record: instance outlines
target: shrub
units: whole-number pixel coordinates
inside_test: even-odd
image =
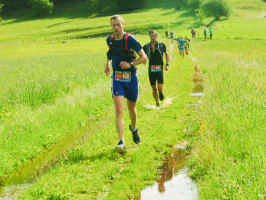
[[[52,14],[54,5],[53,4],[53,3],[48,0],[30,0],[29,2],[32,8],[32,10],[35,16],[45,16],[51,14]]]
[[[203,4],[201,7],[206,16],[211,17],[215,17],[219,21],[222,16],[226,17],[229,17],[231,13],[230,7],[229,6],[226,1],[222,0],[212,0]]]

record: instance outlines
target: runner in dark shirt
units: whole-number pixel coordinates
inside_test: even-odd
[[[167,71],[169,67],[169,56],[164,43],[157,41],[157,39],[158,35],[156,31],[153,30],[149,32],[149,37],[150,35],[151,42],[147,43],[143,48],[149,59],[149,67],[148,69],[150,84],[152,88],[153,92],[153,96],[156,102],[156,106],[160,107],[159,100],[160,98],[161,102],[164,98],[163,89],[164,79],[163,70],[164,64],[163,59],[163,55],[165,55],[166,62],[165,69]]]

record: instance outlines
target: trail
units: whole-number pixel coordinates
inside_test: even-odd
[[[173,200],[177,199],[192,200],[198,200],[198,193],[196,184],[192,180],[188,175],[188,170],[185,164],[187,159],[187,155],[185,149],[187,142],[182,143],[173,146],[174,151],[167,156],[164,163],[160,168],[160,176],[152,186],[148,187],[138,194],[135,198],[135,200]],[[199,73],[196,67],[192,76],[192,80],[194,84],[193,91],[200,86],[198,82],[202,83],[202,77]],[[169,49],[171,62],[173,59],[174,44],[170,43]],[[188,95],[198,97],[199,97],[204,95],[196,95],[202,93],[191,93]],[[155,106],[150,106],[149,109],[162,109]],[[170,101],[165,104],[169,104],[172,99],[167,97],[166,101]],[[186,104],[189,105],[199,105],[197,104]]]

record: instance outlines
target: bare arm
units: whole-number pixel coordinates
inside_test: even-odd
[[[110,70],[111,60],[108,59],[104,70],[105,73],[108,77],[110,74]]]
[[[165,53],[165,57],[166,61],[165,69],[167,72],[169,65],[169,55],[167,50]]]

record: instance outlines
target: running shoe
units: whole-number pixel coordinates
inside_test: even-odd
[[[159,92],[159,98],[161,101],[164,100],[164,96],[162,92]]]
[[[137,144],[141,143],[140,142],[140,137],[138,133],[138,129],[133,130],[131,125],[129,125],[129,128],[132,133],[133,137],[133,141]]]
[[[119,142],[116,147],[116,151],[121,154],[126,152],[126,150],[125,145],[123,141],[119,141]]]

